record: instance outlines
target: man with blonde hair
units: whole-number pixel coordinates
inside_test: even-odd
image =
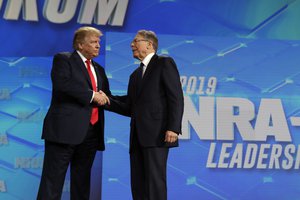
[[[97,150],[104,151],[104,116],[103,105],[110,101],[105,94],[110,95],[109,85],[107,77],[103,68],[92,59],[99,55],[101,31],[92,27],[81,27],[74,33],[73,44],[74,52],[69,52],[59,53],[54,56],[51,74],[52,84],[52,95],[51,104],[47,114],[44,120],[42,137],[45,141],[45,151],[42,175],[37,200],[60,200],[67,170],[70,164],[71,189],[70,193],[72,200],[88,200],[90,192],[90,183],[91,169]],[[99,92],[101,89],[104,93]]]

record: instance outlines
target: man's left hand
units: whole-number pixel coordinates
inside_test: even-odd
[[[178,139],[178,134],[172,131],[168,131],[170,130],[166,131],[165,136],[165,142],[167,142],[172,143],[177,141]]]

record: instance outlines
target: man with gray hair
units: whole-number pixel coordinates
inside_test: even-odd
[[[156,54],[158,47],[158,40],[156,35],[153,31],[141,30],[140,29],[131,43],[131,49],[134,57],[140,61],[140,66],[130,76],[128,87],[127,95],[123,96],[116,96],[111,99],[111,103],[109,109],[120,114],[126,115],[131,117],[130,140],[130,156],[131,178],[131,186],[132,196],[134,200],[167,200],[167,163],[169,148],[178,146],[178,135],[181,134],[181,125],[184,105],[183,96],[180,79],[177,67],[174,60],[168,56],[160,56]]]

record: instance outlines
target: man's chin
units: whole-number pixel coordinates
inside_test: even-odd
[[[138,54],[133,54],[133,58],[138,59],[139,59]]]

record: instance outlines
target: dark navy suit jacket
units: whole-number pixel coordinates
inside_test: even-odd
[[[78,53],[75,51],[72,53],[59,53],[54,56],[51,74],[52,84],[52,98],[49,110],[44,120],[42,138],[54,142],[68,144],[78,144],[82,142],[86,135],[88,128],[93,105],[91,102],[92,94],[92,86],[86,67]],[[103,68],[95,62],[92,62],[97,75],[98,89],[103,91],[108,95],[110,95],[109,85],[107,77]],[[99,150],[105,150],[104,141],[104,114],[103,107],[99,107],[99,120],[97,126],[97,133],[99,145]]]
[[[181,135],[181,125],[184,106],[183,93],[180,81],[180,77],[175,62],[171,57],[159,56],[155,54],[151,59],[144,74],[143,79],[141,73],[141,67],[137,68],[130,76],[128,87],[127,95],[123,96],[115,96],[111,103],[110,109],[115,112],[131,117],[131,145],[132,143],[132,137],[135,132],[137,133],[139,144],[144,147],[173,147],[178,146],[178,140],[173,143],[164,143],[165,133],[168,129]]]

